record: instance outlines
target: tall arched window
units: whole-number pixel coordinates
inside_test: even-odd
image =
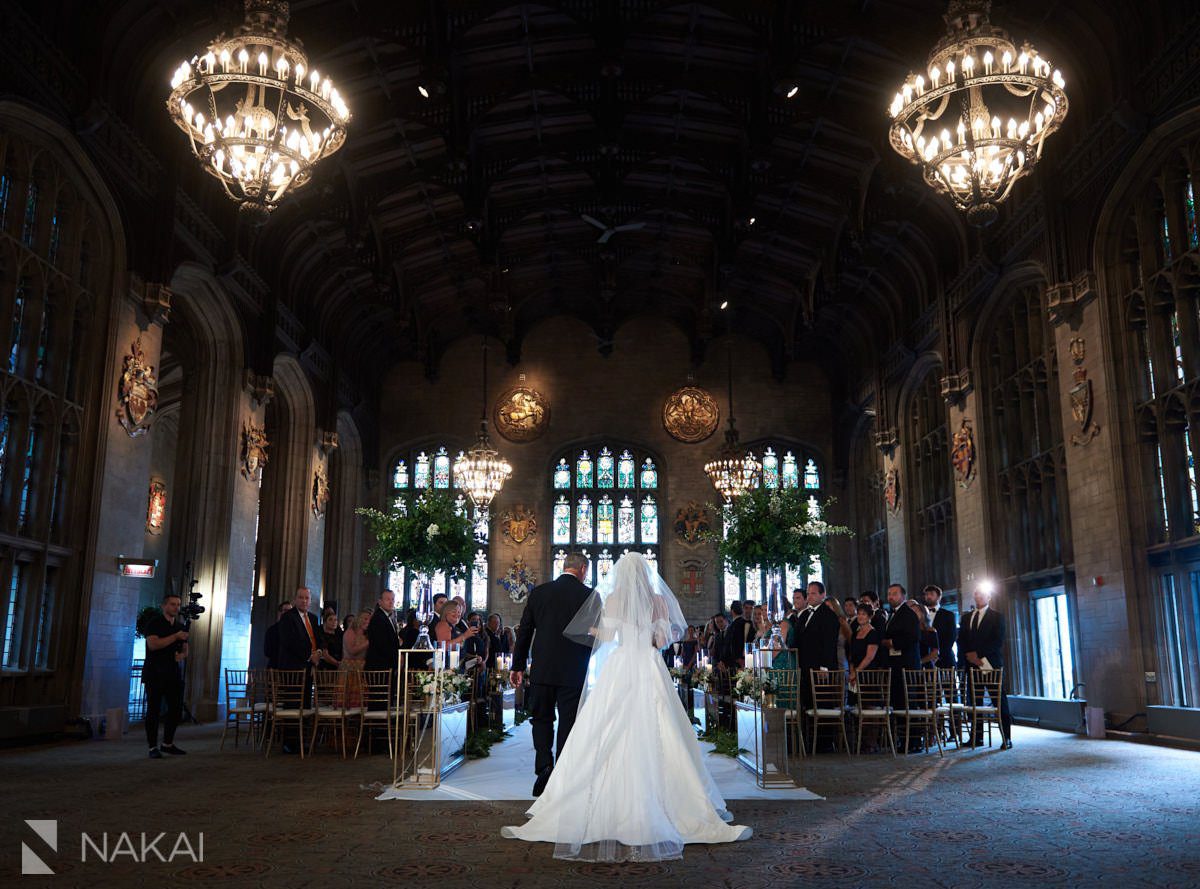
[[[855,512],[857,523],[855,542],[858,554],[860,580],[864,590],[868,589],[882,594],[889,582],[889,571],[884,493],[885,481],[881,450],[874,443],[874,421],[864,424],[855,442],[853,455],[855,470],[854,474]]]
[[[389,503],[402,509],[423,491],[436,490],[453,495],[460,514],[472,516],[475,522],[476,534],[479,545],[470,577],[462,580],[452,581],[440,572],[430,579],[433,595],[461,596],[467,601],[469,610],[485,611],[488,607],[489,549],[489,517],[487,510],[477,510],[460,490],[457,480],[453,478],[451,450],[442,444],[405,452],[391,464]],[[388,573],[388,588],[394,591],[405,609],[417,606],[421,578],[411,571],[402,568]]]
[[[773,604],[778,608],[785,607],[791,590],[804,587],[811,581],[824,579],[824,565],[815,558],[809,566],[787,566],[785,571],[770,571],[765,568],[735,572],[725,571],[723,583],[723,604],[726,609],[735,601],[749,601],[759,604]],[[823,475],[816,456],[798,447],[778,442],[759,442],[751,445],[750,450],[761,455],[763,467],[763,486],[769,488],[802,488],[809,493],[809,509],[818,514],[824,502]]]
[[[947,412],[938,381],[940,367],[929,367],[910,399],[906,413],[907,483],[901,478],[901,497],[909,502],[910,585],[914,590],[932,582],[950,592],[949,601],[953,602],[957,593],[959,578]]]
[[[1200,266],[1200,234],[1197,230],[1194,182],[1200,171],[1194,143],[1183,150],[1170,152],[1133,195],[1109,281],[1121,310],[1128,379],[1131,406],[1141,485],[1129,485],[1132,496],[1141,495],[1144,554],[1150,571],[1158,645],[1158,680],[1149,691],[1160,696],[1156,703],[1188,707],[1200,707],[1200,666],[1193,655],[1200,636],[1200,496],[1196,456],[1200,451],[1200,296],[1194,283]]]
[[[990,497],[992,525],[996,536],[994,551],[1002,556],[994,566],[1001,574],[1013,606],[1011,610],[1013,663],[1010,667],[1014,688],[1026,694],[1067,699],[1075,684],[1072,633],[1074,605],[1066,566],[1072,562],[1065,457],[1054,336],[1042,307],[1043,286],[1039,283],[1019,288],[1007,296],[988,323],[982,354],[983,406],[993,474]]]
[[[599,583],[622,553],[635,550],[642,552],[655,564],[659,557],[661,492],[659,463],[654,456],[637,448],[602,442],[578,448],[561,454],[551,471],[550,484],[552,494],[551,533],[552,553],[551,576],[558,577],[568,552],[577,551],[590,556],[588,584]]]

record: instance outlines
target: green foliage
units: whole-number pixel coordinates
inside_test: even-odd
[[[737,497],[730,505],[712,508],[724,516],[726,535],[718,529],[705,533],[704,538],[716,544],[717,553],[727,569],[735,572],[760,567],[781,568],[787,565],[807,566],[813,558],[828,556],[826,538],[831,535],[852,533],[847,527],[830,525],[810,512],[806,490],[798,488],[769,489],[760,487]]]
[[[494,744],[499,743],[511,736],[508,731],[485,727],[471,734],[466,740],[462,749],[463,754],[468,758],[476,759],[490,756],[490,747]]]
[[[710,743],[714,745],[712,753],[736,758],[739,754],[749,752],[744,748],[740,748],[736,732],[713,726],[699,736],[699,740],[706,743]]]
[[[367,555],[364,573],[384,572],[402,567],[422,575],[444,572],[450,579],[459,580],[468,577],[478,544],[473,523],[468,516],[458,514],[453,500],[445,493],[429,491],[400,507],[394,507],[386,513],[370,508],[357,508],[356,513],[363,517],[374,542]]]
[[[139,613],[135,623],[135,638],[141,638],[146,636],[149,623],[154,618],[162,612],[161,608],[154,606],[145,606]]]
[[[529,714],[525,711],[520,709],[514,710],[514,725],[520,725],[530,718]]]

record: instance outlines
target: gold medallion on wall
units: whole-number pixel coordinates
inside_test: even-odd
[[[494,410],[494,423],[501,435],[510,441],[520,443],[530,442],[540,437],[548,427],[550,416],[550,403],[544,395],[531,387],[520,385],[505,392],[496,403]]]
[[[692,386],[685,386],[672,393],[664,402],[662,416],[663,424],[667,432],[676,440],[686,443],[697,443],[709,438],[718,427],[720,420],[720,412],[716,402],[710,393],[700,388]]]

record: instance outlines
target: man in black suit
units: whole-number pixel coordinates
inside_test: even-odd
[[[311,599],[310,589],[301,586],[297,591],[292,601],[292,608],[284,612],[279,622],[278,668],[282,670],[305,670],[304,706],[310,706],[312,697],[312,670],[321,659],[323,653],[318,642],[320,622],[316,615],[308,611]],[[294,734],[285,735],[283,749],[286,754],[296,752],[298,740]]]
[[[802,684],[809,675],[809,669],[824,669],[832,671],[838,669],[837,642],[841,627],[839,616],[827,598],[825,586],[821,581],[813,581],[807,586],[806,607],[795,615],[796,627],[794,637],[797,641],[799,665],[802,671]]]
[[[741,669],[745,664],[745,644],[753,640],[755,631],[753,626],[746,617],[743,603],[734,600],[730,607],[732,619],[724,635],[722,663],[731,673]]]
[[[564,636],[565,630],[590,597],[591,591],[583,582],[587,575],[588,557],[573,552],[565,558],[563,572],[556,580],[536,587],[529,594],[517,633],[510,682],[519,688],[524,678],[524,669],[532,648],[532,663],[528,704],[535,750],[535,772],[537,776],[532,792],[535,797],[540,795],[549,779],[556,759],[561,756],[574,722],[586,676],[591,649]],[[558,721],[557,744],[552,754],[556,710]]]
[[[980,583],[974,591],[975,609],[963,618],[967,637],[965,641],[960,638],[960,651],[964,651],[968,667],[1000,669],[1004,666],[1004,646],[1006,634],[1006,624],[1004,615],[990,607],[993,589],[990,583]],[[1003,737],[1001,749],[1012,749],[1011,728],[1012,722],[1007,693],[1008,677],[1007,670],[1002,678],[1000,709],[1001,732]]]
[[[383,590],[380,595],[367,628],[368,648],[365,658],[365,668],[369,670],[379,670],[386,669],[396,673],[400,643],[392,618],[395,608],[395,596],[392,590]]]
[[[279,647],[279,631],[280,623],[285,613],[292,609],[292,602],[283,602],[278,605],[276,622],[269,626],[264,634],[263,649],[266,657],[268,669],[278,669]]]
[[[796,588],[791,591],[791,606],[788,608],[784,618],[791,625],[797,615],[807,607],[806,594],[804,590],[800,588]]]
[[[941,607],[940,602],[943,594],[940,587],[931,584],[923,587],[923,596],[926,607],[931,615],[931,627],[937,638],[937,655],[935,660],[925,664],[925,651],[922,652],[922,663],[928,666],[934,666],[938,668],[949,668],[955,666],[955,660],[953,647],[957,638],[958,630],[953,613]]]
[[[432,598],[432,610],[431,614],[427,620],[427,625],[432,639],[435,627],[441,618],[441,606],[443,602],[447,600],[447,595],[439,593]]]
[[[883,664],[891,668],[891,705],[895,708],[905,708],[903,669],[920,669],[920,641],[921,623],[916,613],[906,605],[907,593],[901,584],[890,584],[887,591],[888,599],[892,612],[884,630],[881,651]]]

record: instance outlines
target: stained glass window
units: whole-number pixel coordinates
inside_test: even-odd
[[[43,382],[45,376],[50,335],[50,327],[52,315],[49,297],[43,300],[38,344],[35,368],[35,379],[38,383]]]
[[[450,459],[445,447],[440,447],[435,455],[433,463],[433,485],[435,489],[447,489],[450,487],[451,465]]]
[[[815,496],[810,496],[807,501],[810,517],[815,519],[820,518],[821,512],[821,507]]]
[[[821,486],[819,472],[815,460],[810,458],[805,464],[804,477],[804,488],[811,490],[818,490]]]
[[[1189,172],[1184,189],[1184,207],[1189,247],[1193,249],[1200,248],[1200,232],[1197,227],[1194,191],[1191,174]]]
[[[11,177],[6,174],[0,174],[0,230],[4,229],[7,223],[7,213],[9,196],[11,181]]]
[[[1161,445],[1156,445],[1156,467],[1158,486],[1159,487],[1160,513],[1163,531],[1163,540],[1168,539],[1170,534],[1170,523],[1164,479]]]
[[[556,578],[562,575],[564,571],[567,554],[564,550],[557,550],[554,555],[552,569],[552,576]]]
[[[742,572],[725,572],[723,580],[723,600],[726,610],[733,601],[747,600],[762,604],[774,592],[779,594],[776,607],[790,607],[791,590],[804,589],[810,580],[823,580],[823,567],[818,563],[808,566],[788,566],[784,572],[768,572],[764,567]],[[823,486],[816,456],[778,442],[759,442],[749,448],[756,453],[761,453],[764,472],[764,488],[797,488],[801,486],[809,492],[808,503],[814,515],[819,515]]]
[[[60,208],[56,206],[51,221],[51,229],[47,255],[48,259],[51,264],[55,263],[60,245],[61,239],[61,223],[62,213]]]
[[[598,572],[598,581],[602,582],[606,579],[614,564],[614,558],[612,552],[606,548],[599,553],[597,558],[596,565]]]
[[[634,543],[636,539],[636,532],[634,516],[634,508],[630,498],[626,497],[621,501],[618,513],[618,542],[624,544]]]
[[[38,428],[31,424],[29,431],[25,465],[19,504],[18,523],[19,527],[22,531],[26,530],[30,520],[29,507],[29,500],[34,469]]]
[[[432,594],[460,595],[466,600],[468,610],[486,611],[489,599],[489,572],[490,518],[488,510],[475,508],[462,493],[456,493],[453,499],[456,513],[471,519],[478,547],[467,577],[452,581],[440,573],[429,579],[429,588],[423,604],[420,600],[426,590],[422,577],[402,567],[387,574],[388,587],[397,594],[398,607],[429,609]],[[455,488],[449,447],[442,445],[431,449],[408,452],[395,459],[390,473],[391,489],[388,501],[401,511],[406,510],[411,499],[432,488],[443,491]]]
[[[22,229],[22,241],[27,246],[32,246],[36,230],[36,218],[38,198],[38,188],[35,182],[30,182],[28,186],[25,213]]]
[[[635,462],[630,452],[626,450],[621,453],[619,460],[618,477],[618,487],[626,489],[635,487],[634,472]]]
[[[615,484],[614,459],[610,450],[606,447],[601,450],[597,463],[597,488],[613,488]]]
[[[651,549],[646,549],[644,552],[645,557],[652,567],[657,568],[657,554],[655,550]]]
[[[1146,390],[1151,398],[1156,397],[1153,356],[1150,346],[1148,327],[1143,326],[1138,332],[1138,341],[1142,357],[1142,364],[1144,371],[1144,378]]]
[[[658,510],[656,502],[653,497],[647,496],[641,503],[641,531],[642,543],[658,543]]]
[[[10,413],[5,411],[0,417],[0,491],[3,491],[4,484],[7,477],[9,442],[11,428]]]
[[[557,544],[565,544],[570,543],[571,513],[570,505],[565,497],[560,497],[554,506],[553,519],[553,542]]]
[[[8,369],[10,373],[16,373],[20,357],[20,350],[22,334],[23,316],[28,287],[28,277],[22,276],[18,281],[15,294],[8,362]]]
[[[1166,262],[1170,262],[1173,257],[1171,240],[1168,220],[1165,214],[1161,218],[1160,226],[1163,255]]]
[[[787,488],[795,488],[799,486],[798,467],[795,455],[789,450],[785,455],[783,462],[783,466],[781,476],[782,487]]]
[[[576,543],[587,543],[593,541],[593,513],[591,499],[587,496],[581,496],[577,502],[576,507],[576,522],[575,539]]]
[[[780,483],[779,460],[777,455],[773,448],[767,447],[764,452],[762,460],[763,484],[765,487],[773,489],[778,488]]]
[[[596,542],[603,544],[614,544],[615,526],[614,505],[612,499],[609,495],[603,495],[597,503],[597,527]]]
[[[425,489],[429,487],[430,483],[430,459],[426,453],[422,452],[415,458],[415,469],[414,488],[419,489]]]
[[[552,510],[552,543],[558,546],[572,546],[576,551],[597,554],[596,559],[616,557],[610,546],[645,546],[657,555],[659,512],[656,498],[641,495],[658,488],[658,469],[654,457],[602,442],[558,456],[551,474],[551,488],[557,495]],[[598,561],[588,569],[598,578],[604,571]],[[557,550],[551,565],[555,577],[559,572]]]
[[[1190,429],[1186,425],[1183,432],[1183,439],[1186,457],[1186,466],[1188,477],[1193,530],[1193,534],[1200,534],[1200,492],[1197,485],[1197,472],[1191,444]]]
[[[1185,373],[1180,330],[1178,322],[1178,316],[1176,312],[1172,312],[1170,317],[1171,331],[1175,362],[1175,369],[1177,380],[1182,383],[1185,379]]]

